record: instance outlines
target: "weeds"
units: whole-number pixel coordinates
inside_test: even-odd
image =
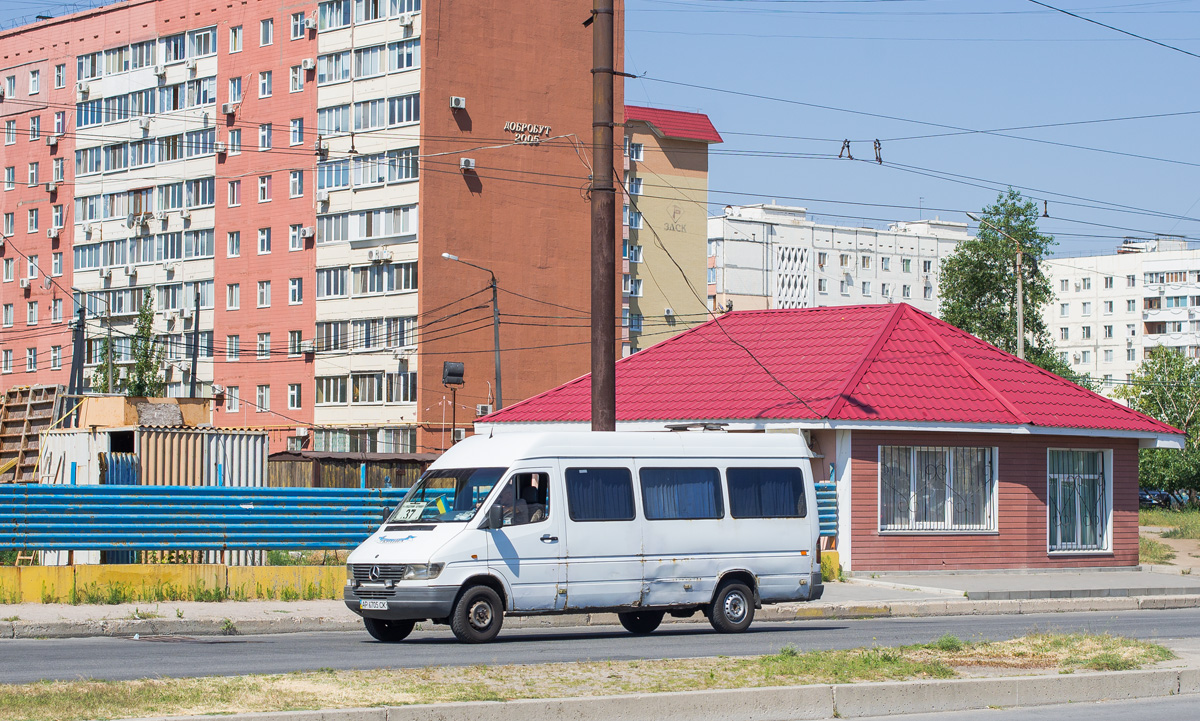
[[[1167,563],[1176,557],[1176,553],[1168,545],[1156,540],[1144,537],[1139,537],[1139,563],[1145,564],[1160,565]]]
[[[1139,511],[1139,525],[1147,526],[1170,527],[1161,535],[1165,538],[1186,539],[1200,539],[1200,510],[1191,508],[1178,510],[1156,509],[1143,509]]]
[[[936,641],[928,646],[940,651],[953,652],[960,652],[966,645],[963,641],[956,636],[948,633],[942,636]]]
[[[230,618],[225,618],[222,622],[221,631],[226,635],[236,635],[238,632],[235,624]]]

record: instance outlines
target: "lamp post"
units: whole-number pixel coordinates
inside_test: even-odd
[[[971,219],[982,225],[986,224],[996,231],[1016,244],[1016,307],[1017,335],[1017,357],[1022,360],[1026,357],[1024,351],[1023,278],[1022,268],[1023,260],[1023,250],[1021,242],[1011,236],[990,221],[969,212],[965,214]]]
[[[503,409],[501,378],[501,364],[498,303],[498,294],[496,278],[492,270],[459,258],[458,256],[445,252],[441,255],[445,259],[461,263],[489,273],[492,297],[494,342],[494,354],[496,389],[496,410]]]

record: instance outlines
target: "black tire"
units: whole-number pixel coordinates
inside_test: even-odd
[[[381,642],[392,643],[404,640],[412,631],[415,625],[415,620],[388,620],[368,618],[364,618],[364,624],[367,631],[373,638]]]
[[[469,588],[460,596],[453,609],[450,619],[450,626],[456,638],[463,643],[483,643],[491,641],[500,631],[503,620],[503,605],[499,595],[489,587],[480,585]]]
[[[709,610],[709,620],[714,629],[722,633],[739,633],[745,631],[750,625],[753,619],[755,610],[753,593],[746,585],[736,582],[731,582],[720,586]]]
[[[640,612],[625,612],[617,614],[621,625],[628,631],[636,635],[648,635],[658,628],[664,617],[664,611],[642,611]]]

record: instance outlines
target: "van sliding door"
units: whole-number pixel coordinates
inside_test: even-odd
[[[641,523],[638,519],[631,460],[608,459],[564,461],[564,478],[568,510],[566,525],[567,553],[567,609],[631,607],[642,603],[642,580],[641,557],[642,544]]]

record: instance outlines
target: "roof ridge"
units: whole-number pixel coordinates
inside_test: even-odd
[[[1032,421],[999,391],[970,363],[948,344],[941,334],[933,330],[922,316],[925,314],[914,315],[914,321],[979,384],[998,402],[1016,418],[1018,422],[1024,425],[1032,425]]]
[[[845,383],[834,395],[824,417],[832,418],[843,408],[847,401],[849,391],[860,382],[868,367],[891,334],[908,304],[899,303],[880,327],[870,345],[852,374],[847,379]]]

